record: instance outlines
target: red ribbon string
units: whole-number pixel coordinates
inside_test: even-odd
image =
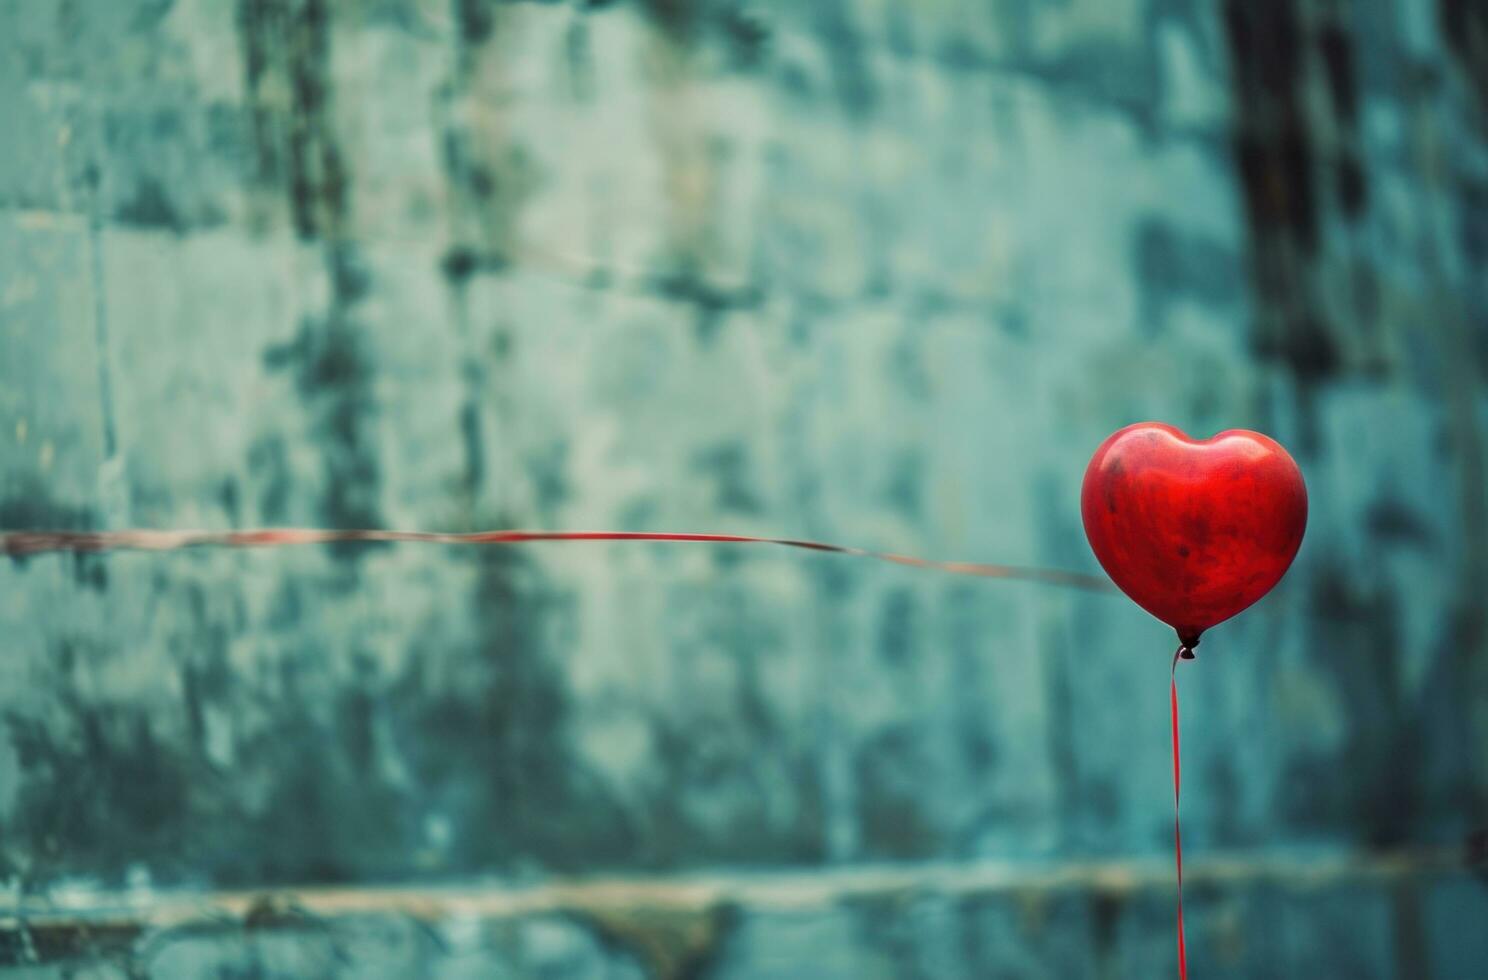
[[[1172,736],[1172,762],[1174,793],[1174,830],[1177,885],[1177,945],[1180,980],[1187,980],[1186,954],[1183,907],[1183,871],[1180,814],[1179,806],[1181,778],[1178,697],[1176,683],[1176,665],[1186,647],[1180,646],[1174,655],[1170,672],[1170,709]]]
[[[499,530],[467,533],[383,530],[338,530],[291,528],[272,528],[231,531],[167,530],[127,530],[92,532],[0,531],[0,553],[16,557],[48,552],[95,552],[117,550],[165,551],[208,546],[233,547],[262,547],[353,542],[416,542],[452,545],[487,545],[531,542],[634,541],[693,542],[719,544],[764,544],[864,557],[907,566],[964,575],[1029,581],[1100,592],[1113,592],[1112,584],[1104,577],[1048,568],[933,560],[807,540],[706,533]]]

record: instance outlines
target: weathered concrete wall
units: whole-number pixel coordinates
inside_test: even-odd
[[[1295,572],[1262,606],[1208,636],[1200,662],[1184,670],[1187,841],[1191,855],[1396,855],[1409,872],[1295,900],[1284,941],[1247,909],[1271,908],[1264,887],[1219,882],[1196,896],[1195,961],[1210,975],[1364,975],[1340,937],[1378,937],[1377,976],[1470,976],[1488,893],[1440,864],[1488,821],[1488,514],[1483,475],[1488,316],[1488,19],[1471,4],[1147,0],[500,3],[487,0],[10,0],[0,13],[0,527],[519,526],[699,529],[811,536],[915,553],[1091,569],[1074,502],[1087,454],[1116,425],[1156,416],[1197,432],[1257,426],[1296,446],[1313,494],[1313,521]],[[632,874],[1016,861],[1076,869],[1107,859],[1165,859],[1170,843],[1165,631],[1124,602],[775,552],[601,545],[467,553],[416,548],[31,559],[0,564],[0,648],[11,679],[0,692],[0,862],[19,892],[56,895],[167,886],[256,888],[582,873]],[[723,975],[1150,975],[1171,961],[1167,892],[1100,902],[1095,876],[1066,928],[1031,911],[993,928],[964,896],[876,913],[733,907],[697,956]],[[516,975],[628,976],[657,964],[537,966],[513,952]],[[950,930],[991,950],[942,962]],[[607,932],[575,921],[579,945],[614,952]],[[1019,941],[1076,958],[1055,968]]]

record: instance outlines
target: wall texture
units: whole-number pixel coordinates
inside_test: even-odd
[[[1182,669],[1192,959],[1200,976],[1470,977],[1487,957],[1488,747],[1488,441],[1488,14],[1471,2],[1275,0],[724,0],[562,3],[421,0],[0,0],[0,528],[317,526],[651,528],[808,536],[922,554],[1093,570],[1077,521],[1078,482],[1091,449],[1117,425],[1154,416],[1196,432],[1261,427],[1295,448],[1313,495],[1312,524],[1295,572],[1258,608],[1207,636],[1198,662]],[[772,551],[587,544],[474,552],[411,547],[9,559],[0,563],[0,869],[11,883],[0,954],[40,975],[401,975],[655,978],[1149,976],[1173,971],[1165,630],[1121,600]]]

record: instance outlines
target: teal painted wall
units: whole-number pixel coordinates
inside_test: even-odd
[[[1470,3],[1093,0],[548,3],[477,0],[5,0],[0,23],[0,527],[613,527],[783,534],[945,557],[1095,570],[1077,520],[1078,479],[1095,444],[1120,424],[1157,417],[1196,433],[1258,427],[1293,447],[1312,490],[1312,525],[1294,571],[1264,603],[1207,636],[1198,662],[1182,669],[1192,953],[1197,976],[1469,977],[1487,957],[1478,833],[1488,826],[1488,501],[1484,495],[1488,289],[1488,18]],[[39,970],[142,970],[153,975],[401,975],[591,977],[1151,976],[1172,969],[1166,630],[1124,601],[790,552],[587,544],[472,553],[417,547],[0,560],[0,863],[13,903],[0,952]],[[289,889],[298,899],[245,913],[263,934],[182,925],[159,909],[185,893],[211,904]],[[448,881],[482,882],[474,906],[421,905],[409,895]],[[556,877],[615,877],[621,899],[549,890]],[[117,936],[78,925],[134,895]],[[333,894],[371,895],[365,917],[338,914]]]

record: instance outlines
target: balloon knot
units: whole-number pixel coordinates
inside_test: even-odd
[[[1196,656],[1193,650],[1188,646],[1184,644],[1179,653],[1179,658],[1185,660],[1194,660]]]

